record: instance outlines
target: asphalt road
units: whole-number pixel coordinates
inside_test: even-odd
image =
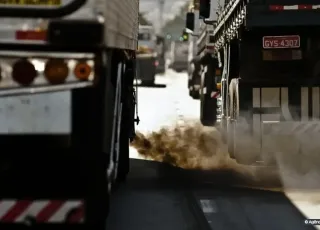
[[[300,178],[295,174],[288,175],[288,169],[292,174],[295,170],[288,168],[283,161],[281,167],[282,192],[274,192],[256,189],[232,187],[235,177],[232,171],[224,170],[208,172],[196,170],[185,170],[155,162],[132,159],[131,166],[131,172],[127,183],[121,186],[111,201],[111,212],[107,229],[114,230],[147,230],[151,229],[156,230],[194,230],[210,229],[217,230],[249,230],[253,229],[270,230],[292,230],[313,229],[317,226],[305,225],[305,218],[320,218],[320,209],[319,205],[320,196],[316,186],[311,189],[300,183],[299,190],[292,190],[292,181],[306,180],[306,176]],[[138,98],[141,123],[136,129],[144,134],[159,130],[163,127],[169,127],[177,124],[183,126],[187,120],[197,120],[199,116],[199,101],[192,100],[188,95],[187,88],[187,77],[185,73],[176,73],[169,70],[165,75],[156,79],[157,86],[153,88],[147,87],[139,87]],[[130,154],[132,158],[141,158],[135,149],[131,148]],[[311,180],[313,185],[317,185],[317,180]],[[308,176],[315,178],[316,172]]]

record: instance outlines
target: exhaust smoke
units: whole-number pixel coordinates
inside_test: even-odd
[[[138,132],[136,137],[132,144],[143,158],[171,164],[171,165],[188,170],[199,170],[216,172],[221,171],[228,171],[238,179],[232,181],[232,185],[269,189],[274,188],[281,189],[281,183],[278,172],[275,167],[258,167],[239,164],[233,159],[230,156],[218,130],[212,127],[203,127],[200,123],[192,122],[185,122],[183,126],[177,125],[170,127],[165,127],[156,132],[145,134]]]

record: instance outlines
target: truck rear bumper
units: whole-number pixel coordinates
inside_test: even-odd
[[[143,81],[151,81],[155,79],[156,69],[155,63],[156,59],[152,57],[146,58],[139,58],[138,56],[137,61],[137,74],[138,72],[137,78]]]
[[[0,154],[0,182],[2,186],[0,193],[0,230],[23,229],[34,225],[36,229],[63,229],[67,226],[71,227],[65,229],[89,229],[96,223],[105,216],[108,209],[108,182],[106,176],[107,155],[93,151],[81,151],[74,149],[58,148],[54,148],[54,145],[46,145],[46,142],[42,142],[43,146],[32,146],[32,140],[29,147],[22,142],[11,142],[19,146],[12,147],[10,154]],[[26,141],[33,139],[26,138],[25,136]]]

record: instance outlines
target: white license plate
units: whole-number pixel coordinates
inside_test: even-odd
[[[71,91],[65,91],[63,92],[57,92],[45,94],[41,94],[22,96],[0,98],[0,133],[5,134],[67,134],[71,133]]]
[[[300,36],[298,35],[289,35],[287,36],[264,36],[263,39],[263,48],[265,49],[286,48],[300,48]]]

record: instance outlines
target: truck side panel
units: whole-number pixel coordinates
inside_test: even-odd
[[[139,23],[138,15],[139,7],[139,0],[106,0],[106,11],[104,12],[105,18],[105,31],[106,45],[109,47],[119,48],[131,50],[137,50],[137,34]]]

